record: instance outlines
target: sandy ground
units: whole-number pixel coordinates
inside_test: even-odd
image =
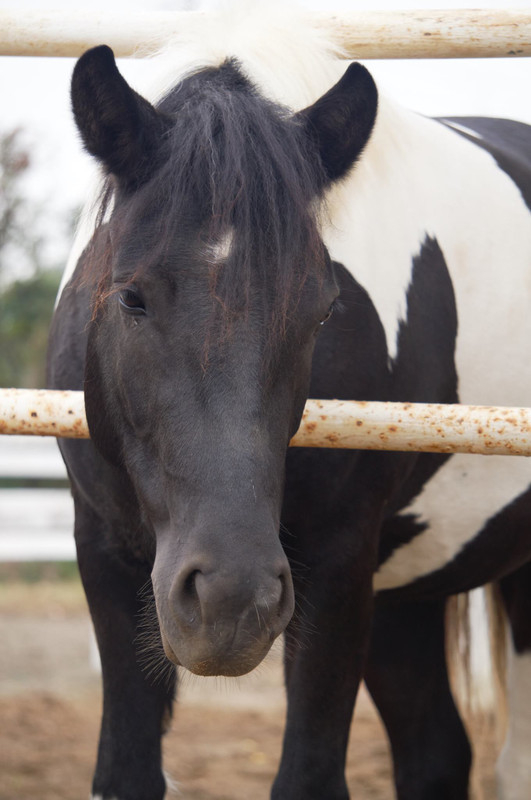
[[[13,584],[0,586],[0,770],[0,800],[80,800],[88,797],[97,739],[101,701],[98,672],[94,668],[89,620],[77,584],[39,584],[30,587]],[[201,679],[184,680],[173,726],[165,741],[165,768],[179,784],[168,796],[187,800],[267,800],[279,758],[283,723],[284,705],[279,654],[277,650],[256,673],[237,682]],[[393,793],[388,748],[380,723],[366,696],[362,693],[352,730],[347,775],[353,800],[391,800]],[[494,800],[493,781],[494,748],[491,736],[482,736],[479,758],[484,800]]]

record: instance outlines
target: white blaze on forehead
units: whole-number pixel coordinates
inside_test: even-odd
[[[205,253],[208,263],[217,264],[224,263],[228,259],[234,244],[234,229],[230,229],[216,239],[209,241],[205,248]]]

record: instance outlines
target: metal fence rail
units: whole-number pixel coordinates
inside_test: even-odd
[[[311,399],[307,402],[299,430],[291,442],[292,446],[454,453],[469,453],[507,455],[531,455],[531,409],[519,408],[439,404],[368,402]],[[0,393],[0,434],[17,434],[55,436],[67,438],[90,438],[85,415],[83,393],[40,390],[2,389]]]
[[[531,56],[531,10],[487,10],[399,11],[358,11],[335,13],[307,13],[321,29],[332,29],[347,58],[365,59],[398,58],[473,58]],[[19,12],[0,10],[0,55],[17,56],[61,56],[76,57],[91,46],[105,43],[112,46],[117,56],[132,56],[138,50],[139,44],[160,41],[172,33],[181,33],[190,25],[197,26],[203,12],[170,12],[128,13],[126,20],[122,14],[98,14],[93,11],[79,12]]]

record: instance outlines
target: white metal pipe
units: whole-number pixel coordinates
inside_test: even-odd
[[[63,391],[16,389],[0,389],[0,434],[37,435],[70,438],[90,438],[85,413],[83,391]]]
[[[521,408],[442,404],[369,402],[330,400],[308,400],[301,425],[291,444],[300,446],[449,453],[467,453],[509,455],[531,455],[531,408]]]
[[[520,408],[410,403],[364,402],[314,399],[307,402],[299,430],[291,442],[293,446],[452,453],[456,452],[486,454],[519,455],[531,456],[531,408]],[[85,416],[83,393],[39,390],[0,389],[0,434],[43,435],[70,438],[88,438],[89,434]]]
[[[473,10],[351,11],[332,13],[314,12],[309,14],[320,28],[332,28],[348,59],[398,58],[467,58],[531,56],[531,10],[490,10]],[[100,44],[109,44],[118,56],[129,56],[168,37],[172,33],[182,32],[189,25],[196,27],[203,12],[97,13],[93,11],[57,11],[41,12],[2,10],[0,14],[0,55],[47,56],[77,57],[89,47]]]

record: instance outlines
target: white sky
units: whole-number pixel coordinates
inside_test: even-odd
[[[89,171],[89,158],[83,154],[70,116],[69,83],[74,61],[70,59],[55,59],[0,57],[0,130],[4,132],[16,127],[24,128],[34,165],[28,192],[50,208],[50,220],[57,216],[56,209],[68,208],[82,202]],[[531,59],[519,59],[404,61],[371,61],[366,63],[382,89],[405,105],[427,115],[480,115],[509,117],[531,123]],[[460,0],[377,0],[373,3],[342,0],[299,0],[301,5],[316,9],[364,8],[377,9],[434,8],[490,8],[503,7],[531,9],[531,0],[512,0],[506,5],[500,0]],[[103,16],[106,12],[124,11],[124,24],[127,24],[127,12],[178,9],[195,4],[193,0],[91,0],[90,8]],[[8,9],[23,14],[25,10],[86,9],[88,5],[77,0],[0,0],[0,10]],[[139,62],[120,61],[120,69],[133,80]]]

